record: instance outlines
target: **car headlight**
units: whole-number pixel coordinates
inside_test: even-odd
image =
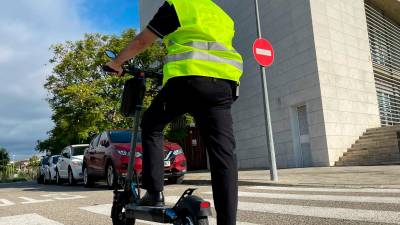
[[[135,157],[137,158],[141,158],[142,157],[142,153],[140,152],[136,152]]]
[[[174,150],[173,153],[174,156],[181,154],[185,154],[184,153],[182,149],[176,149],[178,150]]]
[[[80,161],[73,161],[70,163],[74,166],[82,166],[82,162]]]
[[[117,152],[119,155],[126,156],[128,155],[128,151],[121,150],[117,150]]]

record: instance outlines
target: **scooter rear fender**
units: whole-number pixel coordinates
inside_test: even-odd
[[[176,207],[175,210],[176,211],[178,215],[183,214],[188,212],[193,215],[199,217],[207,217],[212,215],[211,209],[210,207],[210,203],[197,196],[191,195],[187,196],[183,199],[181,201]]]

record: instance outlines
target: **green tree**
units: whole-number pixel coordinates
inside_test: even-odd
[[[40,160],[38,156],[35,155],[33,156],[29,159],[29,164],[27,164],[31,167],[35,167],[39,166],[40,162]]]
[[[0,148],[0,171],[4,170],[10,161],[9,153],[8,152],[5,148],[1,147]]]
[[[91,136],[106,129],[123,128],[128,128],[132,121],[121,116],[119,112],[120,100],[123,84],[130,77],[118,78],[104,73],[101,68],[109,60],[103,52],[108,49],[118,52],[130,41],[136,36],[135,30],[129,29],[120,36],[95,34],[86,34],[83,40],[74,41],[67,41],[66,43],[53,45],[51,49],[53,53],[50,63],[54,65],[53,73],[48,77],[44,86],[48,93],[48,102],[53,112],[52,119],[55,125],[53,129],[48,132],[49,138],[38,142],[36,148],[40,152],[48,151],[52,153],[59,153],[65,145],[89,142]],[[165,49],[160,44],[156,43],[132,61],[135,65],[144,69],[160,70],[163,64],[163,59],[166,53]],[[151,81],[148,85],[148,93],[144,103],[146,108],[156,94],[157,82]]]

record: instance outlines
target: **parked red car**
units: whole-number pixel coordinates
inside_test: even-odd
[[[108,130],[94,137],[84,155],[82,170],[83,174],[84,185],[88,187],[92,186],[95,181],[106,178],[108,188],[113,188],[118,182],[118,177],[126,175],[128,166],[131,137],[131,130]],[[170,142],[164,142],[164,160],[165,176],[171,183],[182,183],[185,174],[187,170],[187,165],[186,158],[182,149],[178,144]],[[141,174],[142,168],[142,156],[141,133],[138,134],[139,139],[136,149],[136,155],[135,170],[137,174]]]

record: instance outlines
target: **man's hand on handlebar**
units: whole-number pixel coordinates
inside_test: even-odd
[[[114,62],[116,61],[111,61],[109,62],[103,66],[103,69],[107,72],[109,72],[116,76],[120,76],[119,77],[123,75],[123,70],[122,66],[116,63]]]

